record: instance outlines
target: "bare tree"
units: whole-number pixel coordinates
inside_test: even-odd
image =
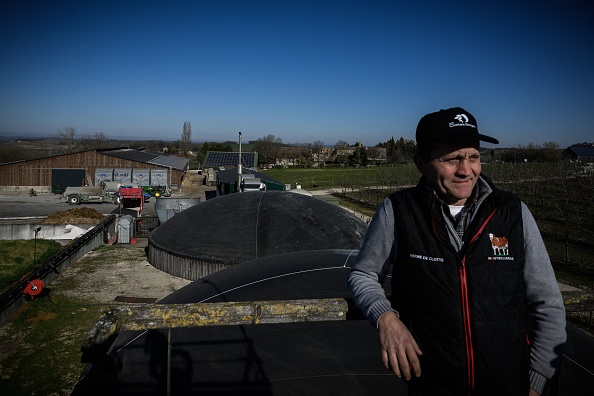
[[[93,135],[83,134],[77,140],[77,146],[82,150],[100,149],[105,148],[107,142],[107,138],[103,132],[97,132]]]
[[[259,162],[262,164],[275,164],[277,155],[282,145],[282,140],[278,138],[271,134],[261,138],[258,138],[254,144],[254,148],[259,154]]]
[[[580,228],[581,218],[579,210],[576,204],[579,200],[574,197],[576,193],[575,188],[572,188],[569,180],[571,176],[568,173],[568,163],[560,160],[558,170],[558,175],[554,178],[558,186],[560,192],[555,200],[555,205],[559,211],[558,218],[563,223],[563,231],[562,235],[564,244],[564,258],[565,264],[569,264],[570,258],[570,250],[571,242],[574,236],[574,232]]]
[[[104,133],[102,132],[96,132],[94,136],[95,144],[96,144],[96,148],[103,148],[105,144],[107,141],[107,139]]]
[[[189,121],[185,121],[183,126],[183,130],[181,138],[181,144],[180,151],[186,156],[190,148],[191,142],[192,131],[191,130],[191,124]]]
[[[65,146],[64,151],[66,153],[72,153],[74,146],[76,131],[76,127],[68,126],[58,130],[57,133],[61,145]]]
[[[343,150],[348,148],[349,146],[347,142],[343,140],[340,140],[334,145],[335,149],[339,150]]]
[[[557,142],[553,141],[548,141],[542,144],[542,161],[547,162],[559,162],[562,158],[562,154],[561,156],[562,151],[560,146]]]
[[[317,164],[318,168],[320,167],[320,159],[324,146],[324,142],[320,140],[316,140],[315,142],[314,140],[312,147],[314,158]]]

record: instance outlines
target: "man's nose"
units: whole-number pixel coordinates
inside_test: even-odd
[[[458,162],[457,166],[456,171],[457,174],[467,176],[471,174],[472,173],[470,160],[468,159],[462,159]]]

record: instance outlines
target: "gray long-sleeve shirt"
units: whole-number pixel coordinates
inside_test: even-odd
[[[532,388],[541,394],[547,380],[552,377],[559,365],[561,357],[559,350],[566,340],[565,323],[565,311],[562,297],[541,235],[534,219],[526,205],[522,202],[522,211],[525,257],[524,277],[527,303],[531,317],[533,331],[531,343],[531,368],[530,379]],[[381,285],[385,281],[396,254],[397,231],[395,226],[394,213],[391,200],[387,197],[378,208],[370,224],[356,262],[352,266],[348,281],[348,287],[355,302],[372,324],[376,326],[380,317],[385,313],[393,310],[390,302],[387,298]],[[482,177],[479,181],[479,204],[492,191]],[[454,236],[455,231],[452,226],[450,231],[452,243],[456,245]]]

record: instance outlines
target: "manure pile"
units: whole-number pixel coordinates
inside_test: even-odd
[[[84,208],[73,208],[66,211],[62,211],[56,212],[44,219],[41,223],[44,224],[97,224],[101,222],[105,219],[105,216],[98,212],[97,210],[83,207]]]

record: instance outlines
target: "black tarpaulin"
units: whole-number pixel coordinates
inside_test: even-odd
[[[216,198],[191,207],[174,216],[153,231],[149,237],[149,248],[171,253],[171,255],[234,264],[269,256],[292,252],[325,249],[359,249],[368,225],[342,208],[312,197],[281,191],[265,191],[232,194]]]

